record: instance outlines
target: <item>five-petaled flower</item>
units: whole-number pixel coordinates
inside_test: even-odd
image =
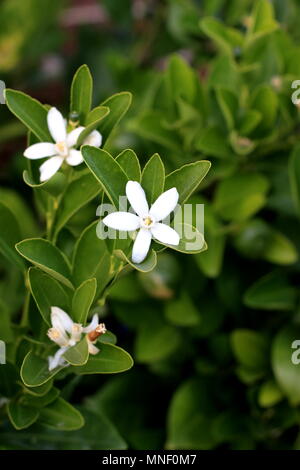
[[[47,120],[49,131],[55,143],[49,142],[41,142],[32,145],[25,150],[24,155],[26,158],[34,160],[49,157],[40,167],[40,181],[43,182],[51,178],[59,169],[64,161],[71,166],[77,166],[83,162],[83,158],[81,152],[75,148],[79,136],[84,129],[84,127],[80,126],[67,133],[67,124],[62,115],[54,106],[48,111]],[[96,147],[100,147],[102,140],[102,136],[98,131],[93,130],[82,143]]]
[[[58,307],[51,307],[51,322],[52,326],[47,333],[48,337],[60,347],[53,357],[51,355],[48,359],[49,369],[50,371],[59,366],[64,366],[68,364],[63,357],[64,353],[71,347],[81,340],[82,334],[85,334],[88,342],[88,347],[89,353],[94,355],[98,353],[99,349],[94,344],[99,336],[105,333],[106,329],[104,324],[99,324],[98,314],[95,314],[91,322],[87,327],[83,327],[82,324],[74,323],[68,314]]]
[[[137,215],[125,211],[114,212],[108,215],[103,219],[103,223],[107,226],[111,228],[123,231],[133,231],[139,229],[133,245],[132,257],[132,261],[136,263],[141,263],[146,257],[149,250],[152,238],[166,245],[178,245],[180,240],[178,233],[171,227],[161,222],[174,211],[178,201],[179,195],[177,189],[174,187],[161,194],[153,204],[150,209],[143,189],[139,183],[135,181],[128,181],[126,187],[126,195],[129,202]]]

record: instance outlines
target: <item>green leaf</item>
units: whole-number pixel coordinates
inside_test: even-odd
[[[7,410],[9,418],[16,430],[19,430],[27,428],[33,424],[37,420],[39,416],[39,410],[32,407],[22,405],[22,404],[15,401],[10,401],[7,406]]]
[[[102,106],[101,106],[94,108],[88,115],[86,121],[85,129],[81,132],[77,140],[77,146],[81,145],[93,130],[98,129],[103,119],[108,115],[110,111],[108,107]]]
[[[133,366],[133,361],[130,355],[124,350],[117,346],[111,344],[105,343],[98,344],[100,351],[97,355],[92,356],[90,355],[88,362],[84,366],[80,366],[73,369],[75,373],[80,375],[93,374],[110,374],[123,372],[129,369]]]
[[[227,141],[227,136],[223,133],[224,131],[217,127],[209,127],[201,131],[200,137],[196,139],[195,146],[197,150],[199,150],[209,156],[220,158],[230,158],[232,155],[232,151]]]
[[[165,116],[161,113],[156,111],[148,111],[145,113],[135,121],[131,122],[131,127],[133,131],[139,135],[144,139],[150,140],[171,150],[177,152],[181,149],[182,145],[178,133],[173,130],[169,130],[164,124],[164,120]]]
[[[7,105],[10,110],[40,141],[47,142],[52,142],[53,140],[49,132],[47,122],[47,110],[41,103],[22,92],[9,89],[6,89],[5,93]]]
[[[127,92],[122,92],[113,95],[104,101],[101,105],[109,108],[110,112],[106,118],[102,121],[100,125],[99,130],[103,138],[103,141],[105,144],[109,136],[114,128],[119,122],[131,105],[132,97],[131,93]]]
[[[250,369],[257,370],[265,370],[268,363],[268,346],[264,337],[258,332],[247,329],[236,329],[231,334],[231,343],[234,354],[238,362],[245,367]]]
[[[31,387],[36,387],[40,386],[44,384],[54,377],[64,367],[58,367],[49,372],[48,361],[38,356],[31,351],[25,356],[21,369],[20,374],[23,381],[26,386]]]
[[[244,302],[248,307],[269,310],[293,310],[295,303],[297,294],[295,289],[291,287],[286,278],[277,272],[272,272],[267,275],[257,280],[246,292],[244,298]]]
[[[166,448],[171,450],[178,449],[196,450],[199,449],[212,449],[215,445],[214,437],[212,431],[212,423],[213,425],[212,414],[213,410],[212,405],[211,395],[205,383],[197,379],[192,379],[183,383],[176,391],[172,398],[168,413],[167,424],[167,441]]]
[[[89,357],[88,344],[86,337],[85,336],[82,340],[72,347],[67,350],[64,354],[63,356],[66,361],[70,364],[74,366],[81,366],[87,363]]]
[[[14,396],[18,391],[20,387],[17,383],[19,380],[19,372],[16,366],[8,362],[4,365],[0,365],[0,394],[4,397],[9,398]]]
[[[251,173],[247,174],[241,174],[235,175],[224,180],[218,185],[215,195],[214,206],[219,215],[225,220],[244,220],[250,217],[263,207],[266,201],[266,196],[269,186],[268,180],[265,177],[258,173]]]
[[[134,263],[131,259],[131,255],[126,255],[122,250],[118,249],[114,251],[114,254],[123,261],[131,266],[137,270],[141,272],[148,272],[153,270],[156,265],[157,261],[157,257],[156,252],[152,249],[147,256],[145,260],[138,264],[139,263]]]
[[[94,176],[89,173],[81,176],[72,181],[68,186],[64,194],[57,211],[55,225],[55,237],[59,232],[66,224],[74,214],[75,214],[90,201],[100,193],[101,188]]]
[[[17,251],[26,259],[34,264],[38,267],[58,280],[68,287],[72,288],[70,266],[66,259],[60,250],[48,241],[40,238],[33,238],[31,239],[24,240],[16,245]]]
[[[299,216],[300,214],[300,145],[296,145],[293,150],[290,156],[289,161],[289,176],[292,195],[295,206]]]
[[[165,308],[165,314],[167,319],[172,323],[179,326],[189,327],[197,325],[201,322],[201,316],[199,312],[193,303],[190,297],[187,292],[183,292],[178,299],[173,299],[166,303]]]
[[[206,250],[207,246],[204,239],[203,234],[198,231],[195,227],[190,224],[186,223],[177,223],[175,214],[175,219],[174,228],[180,236],[180,240],[178,245],[172,245],[164,244],[156,240],[158,244],[172,249],[176,251],[188,254],[193,254],[202,252]]]
[[[70,106],[70,111],[79,113],[80,117],[80,123],[85,123],[85,119],[89,112],[91,107],[93,86],[93,80],[89,69],[87,65],[82,65],[76,72],[73,78],[71,87]]]
[[[85,325],[86,323],[89,311],[93,303],[95,297],[97,286],[97,282],[95,278],[91,278],[93,279],[88,279],[81,284],[76,290],[73,297],[72,304],[72,318],[75,323],[79,323]]]
[[[273,89],[269,86],[265,85],[260,85],[256,90],[254,94],[252,99],[251,108],[257,111],[261,114],[262,118],[261,123],[259,127],[259,135],[263,134],[267,131],[271,131],[274,125],[277,116],[278,104],[278,99],[277,95]]]
[[[272,380],[268,380],[262,384],[259,390],[258,398],[258,402],[261,407],[265,408],[272,407],[282,400],[283,398],[283,394],[281,390],[278,386],[277,383]]]
[[[271,230],[268,244],[263,253],[263,258],[270,262],[275,263],[281,265],[285,265],[294,264],[298,259],[298,255],[297,250],[294,244],[286,237],[281,233],[275,230]]]
[[[215,18],[211,17],[206,17],[200,21],[200,26],[203,32],[208,36],[226,53],[231,54],[234,48],[243,45],[243,37],[241,33],[237,30],[229,27],[223,24]]]
[[[38,182],[37,178],[35,179],[32,175],[30,171],[26,170],[23,173],[23,178],[25,183],[32,188],[39,190],[43,190],[55,197],[60,195],[65,188],[67,183],[66,177],[63,173],[59,172],[55,173],[50,179],[42,183]],[[32,165],[32,162],[30,160],[29,165]]]
[[[139,328],[135,342],[135,357],[138,362],[145,363],[150,363],[165,359],[177,350],[180,344],[180,335],[175,326],[166,324],[161,321],[157,321],[157,323],[153,317],[153,322],[148,321],[143,323]]]
[[[216,91],[216,95],[218,103],[223,114],[228,129],[230,130],[234,129],[235,125],[235,116],[238,110],[238,100],[236,95],[230,90],[221,87],[217,87]]]
[[[251,27],[249,31],[249,36],[252,40],[251,36],[255,34],[269,33],[278,27],[278,25],[275,19],[275,14],[274,7],[270,1],[266,0],[260,0],[259,2],[255,3],[254,8],[253,15],[253,19]]]
[[[52,428],[64,431],[71,431],[79,429],[83,427],[85,423],[84,419],[80,412],[62,398],[59,398],[46,407],[41,409],[40,414],[39,422],[40,422]]]
[[[226,241],[225,236],[221,231],[219,232],[214,231],[206,227],[205,230],[205,238],[209,249],[204,252],[199,253],[195,255],[196,261],[201,270],[207,277],[212,278],[216,278],[220,274],[222,267],[225,244]]]
[[[197,89],[197,82],[195,74],[192,68],[191,69],[184,59],[178,55],[174,55],[170,58],[169,62],[165,77],[166,81],[166,87],[170,97],[172,101],[180,97],[185,99],[188,103],[192,104],[195,98]]]
[[[52,386],[49,391],[45,394],[41,396],[35,396],[30,393],[25,393],[21,398],[21,402],[23,405],[30,406],[36,408],[41,408],[46,406],[51,403],[59,397],[60,391],[56,388]]]
[[[19,268],[23,270],[24,269],[24,265],[23,261],[20,257],[15,250],[15,245],[21,238],[20,229],[17,221],[13,213],[4,205],[0,201],[0,224],[1,228],[0,233],[0,252],[11,262]]]
[[[140,182],[141,180],[141,170],[139,161],[136,154],[133,150],[129,149],[127,149],[123,151],[116,157],[116,160],[119,164],[129,180],[137,181]]]
[[[124,196],[126,184],[128,180],[124,172],[119,164],[109,153],[102,149],[100,149],[90,146],[82,146],[82,154],[86,164],[100,183],[103,189],[111,201],[118,210],[123,210],[119,206],[119,196]]]
[[[202,160],[204,161],[198,161],[193,163],[187,164],[167,175],[165,182],[165,191],[175,186],[179,194],[179,199],[178,203],[181,204],[185,203],[191,195],[192,193],[196,191],[199,185],[206,175],[210,169],[211,163],[208,161]]]
[[[158,153],[156,153],[149,159],[144,168],[142,174],[141,185],[146,193],[147,199],[149,206],[154,203],[157,198],[161,195],[164,189],[165,175],[165,170],[164,165]]]
[[[65,311],[69,311],[69,298],[62,286],[54,279],[35,267],[30,267],[28,273],[28,278],[30,290],[38,308],[45,322],[50,326],[51,324],[50,317],[51,307],[56,306]]]
[[[21,232],[22,238],[26,238],[32,236],[37,236],[40,230],[36,218],[31,209],[24,199],[21,194],[14,190],[6,187],[0,187],[0,197],[1,203],[5,205],[14,214],[15,218],[18,222],[19,228]]]
[[[300,402],[300,371],[299,364],[292,361],[293,355],[297,351],[293,347],[294,341],[300,339],[300,331],[299,326],[291,325],[280,330],[275,337],[272,346],[271,362],[273,371],[277,382],[280,388],[289,401],[292,406],[297,406]]]
[[[75,247],[73,261],[73,277],[75,286],[78,287],[88,279],[96,278],[97,284],[97,292],[96,297],[102,292],[111,278],[111,257],[108,251],[105,241],[97,237],[96,229],[99,222],[96,221],[86,228],[81,235]]]

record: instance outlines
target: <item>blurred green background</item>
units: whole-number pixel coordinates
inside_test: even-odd
[[[133,148],[144,163],[155,152],[159,152],[168,170],[202,158],[212,161],[212,169],[192,201],[205,204],[205,235],[209,248],[206,253],[188,256],[163,253],[154,271],[148,274],[131,273],[116,284],[103,311],[106,322],[135,360],[135,366],[130,372],[113,377],[78,377],[63,392],[75,405],[84,403],[91,413],[89,429],[72,433],[61,433],[31,429],[13,434],[8,426],[0,427],[0,444],[18,448],[98,448],[92,433],[94,417],[100,416],[114,430],[107,441],[107,448],[162,449],[300,449],[300,367],[292,363],[292,342],[300,337],[299,284],[300,182],[299,109],[291,100],[293,80],[300,79],[300,38],[299,29],[300,1],[296,0],[69,0],[3,0],[0,5],[0,77],[8,87],[22,90],[43,102],[66,109],[71,78],[79,65],[87,63],[94,77],[94,102],[98,103],[114,92],[126,90],[133,92],[133,105],[114,133],[109,145],[113,156],[125,148]],[[9,204],[36,224],[32,195],[21,179],[25,163],[22,153],[26,145],[25,128],[1,105],[0,112],[0,201]],[[0,257],[0,297],[17,316],[23,301],[19,275]],[[94,202],[83,209],[71,222],[73,229],[95,219]]]

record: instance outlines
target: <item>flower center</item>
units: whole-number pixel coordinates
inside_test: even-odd
[[[68,148],[65,142],[63,141],[61,142],[56,143],[55,147],[58,152],[61,156],[67,156],[68,154]]]
[[[142,226],[145,228],[151,228],[154,224],[155,222],[153,218],[149,215],[145,216],[147,217],[143,217],[141,223],[142,221]]]

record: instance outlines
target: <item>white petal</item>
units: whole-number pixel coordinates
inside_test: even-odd
[[[59,169],[61,166],[63,162],[63,158],[60,156],[56,156],[52,157],[42,164],[40,168],[39,167],[40,173],[40,181],[43,182],[50,179]]]
[[[41,142],[43,143],[37,143],[32,145],[25,150],[24,155],[26,158],[34,160],[52,156],[58,153],[55,149],[55,145],[52,143]]]
[[[128,181],[126,185],[126,195],[128,199],[129,202],[134,210],[140,217],[144,217],[148,215],[149,209],[145,193],[143,189],[139,183],[135,181]]]
[[[134,214],[129,213],[120,211],[121,212],[115,212],[108,215],[102,220],[105,225],[109,227],[117,230],[126,231],[131,231],[135,230],[140,227],[140,222],[139,217]]]
[[[66,159],[67,163],[72,166],[76,166],[82,163],[83,162],[83,158],[81,152],[78,150],[72,149],[69,151],[69,155]]]
[[[69,133],[68,132],[66,140],[68,148],[76,146],[78,138],[81,133],[84,129],[84,127],[82,126],[80,126],[76,128]]]
[[[177,189],[174,187],[163,193],[159,196],[150,209],[150,215],[152,215],[156,221],[162,220],[168,216],[175,208],[177,204],[179,196]]]
[[[83,328],[83,332],[85,333],[89,333],[95,330],[97,327],[99,323],[99,319],[98,314],[94,314],[94,315],[91,322],[90,323],[87,327]]]
[[[100,351],[98,347],[97,349],[96,345],[95,347],[89,340],[88,345],[88,350],[90,354],[95,355]]]
[[[66,361],[62,358],[63,354],[65,353],[68,348],[66,346],[65,348],[61,348],[57,351],[53,357],[52,356],[48,357],[49,371],[50,371],[61,365],[66,365]]]
[[[151,229],[151,230],[153,237],[162,243],[169,245],[175,245],[175,246],[179,244],[180,238],[178,234],[174,229],[167,225],[162,223],[156,223]]]
[[[97,130],[93,130],[84,141],[84,144],[96,147],[100,147],[102,142],[102,136]]]
[[[141,263],[146,257],[150,247],[152,236],[150,230],[141,228],[139,232],[138,233],[133,246],[132,257],[132,261],[135,263]]]
[[[69,333],[72,333],[73,322],[74,323],[68,314],[58,307],[51,307],[51,322],[54,328],[57,328],[61,330],[66,331]]]
[[[52,107],[48,112],[47,117],[48,127],[51,135],[56,143],[65,141],[66,139],[66,126],[65,121],[61,113],[54,107]]]

